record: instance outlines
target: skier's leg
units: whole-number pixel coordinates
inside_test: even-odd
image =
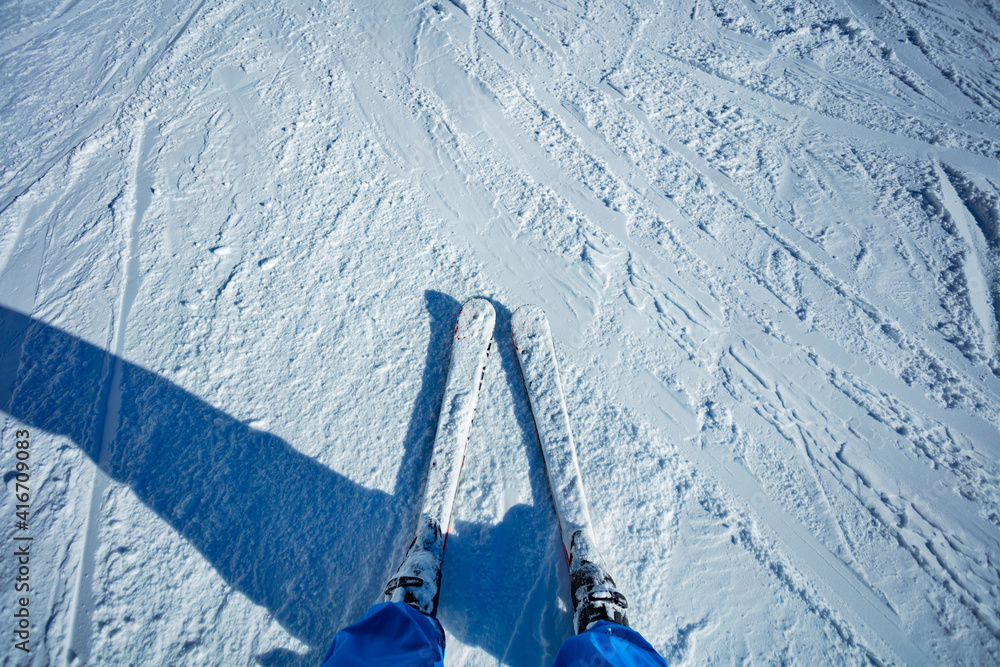
[[[359,622],[338,632],[321,667],[439,667],[443,664],[444,634],[440,624],[435,617],[443,551],[443,537],[439,528],[432,523],[423,523],[418,529],[418,533],[393,577],[387,582],[382,603],[374,605]]]
[[[627,611],[628,605],[626,598],[619,592],[613,578],[605,570],[583,531],[577,531],[572,538],[570,555],[571,595],[574,607],[574,624],[577,635],[564,642],[552,667],[666,667],[666,663],[638,633],[628,627]]]
[[[323,662],[321,667],[443,667],[444,633],[437,619],[421,612],[402,602],[384,602],[371,607],[360,621],[338,632]]]
[[[552,667],[666,667],[666,662],[639,633],[623,625],[608,621],[601,620],[594,623],[585,631],[566,640],[556,657]]]

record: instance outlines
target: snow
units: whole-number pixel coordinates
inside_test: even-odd
[[[460,302],[477,295],[493,302],[497,333],[475,419],[445,555],[440,605],[449,665],[547,665],[572,629],[565,559],[540,451],[509,331],[512,310],[530,302],[548,314],[596,537],[638,629],[671,663],[990,664],[1000,662],[1000,48],[1000,9],[991,0],[683,1],[332,3],[217,0],[147,3],[33,0],[0,7],[0,392],[5,558],[0,565],[0,614],[13,632],[15,536],[31,535],[31,654],[3,645],[9,664],[317,664],[333,634],[376,602],[414,535]],[[30,531],[15,528],[16,431],[30,430]]]

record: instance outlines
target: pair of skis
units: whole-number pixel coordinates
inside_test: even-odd
[[[565,550],[569,562],[576,627],[578,633],[597,620],[609,620],[628,625],[624,614],[628,604],[600,563],[559,374],[550,328],[545,314],[539,307],[530,305],[515,310],[511,323],[511,332],[542,451]],[[493,339],[495,312],[489,301],[474,297],[463,304],[455,329],[449,370],[420,517],[415,537],[402,564],[385,589],[385,599],[403,602],[434,616],[437,608],[441,564],[461,469]]]

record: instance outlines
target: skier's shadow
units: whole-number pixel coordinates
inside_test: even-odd
[[[380,589],[402,557],[415,524],[421,487],[429,460],[448,364],[451,335],[460,304],[447,295],[427,290],[424,301],[431,320],[425,369],[404,442],[404,465],[400,467],[393,494],[363,487],[304,455],[277,436],[250,427],[166,379],[46,323],[0,305],[0,409],[33,428],[68,437],[112,479],[124,485],[202,553],[228,584],[271,612],[281,625],[311,648],[305,656],[278,649],[256,657],[260,664],[317,664],[337,629],[357,620],[379,596]],[[461,525],[449,542],[447,561],[475,564],[446,575],[442,619],[448,631],[510,665],[538,664],[546,645],[567,635],[567,614],[555,608],[555,590],[568,585],[549,544],[542,564],[501,573],[498,569],[517,560],[510,551],[538,555],[538,535],[552,541],[552,510],[538,448],[511,345],[498,345],[507,385],[523,398],[517,416],[526,445],[533,448],[532,481],[534,506],[513,506],[499,525]],[[509,311],[498,309],[498,338],[509,324]],[[109,411],[115,434],[103,434]],[[112,390],[118,366],[120,392]]]
[[[70,438],[113,480],[129,486],[135,495],[196,547],[232,587],[269,610],[285,629],[311,647],[308,661],[316,665],[336,629],[358,619],[377,598],[381,587],[404,550],[416,518],[416,500],[430,453],[447,365],[452,328],[460,306],[453,298],[430,290],[424,294],[431,326],[424,374],[404,442],[407,465],[401,466],[393,495],[362,486],[307,457],[275,435],[252,428],[164,378],[41,321],[0,306],[0,409],[31,427]],[[258,657],[262,663],[284,663],[295,657],[282,650]],[[117,410],[117,430],[109,440],[102,434],[110,409]],[[120,402],[112,387],[116,364],[120,365]]]

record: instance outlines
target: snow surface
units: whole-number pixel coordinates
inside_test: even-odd
[[[1000,659],[1000,9],[995,0],[681,0],[345,2],[9,0],[0,4],[0,317],[4,554],[0,564],[0,655],[10,664],[317,664],[333,634],[375,602],[413,535],[459,304],[472,295],[491,299],[504,333],[514,307],[535,302],[549,314],[596,535],[637,628],[673,664],[996,664]],[[568,574],[538,445],[510,337],[498,334],[477,413],[445,558],[440,607],[449,665],[546,665],[571,631]],[[15,430],[31,431],[31,655],[12,648]]]

